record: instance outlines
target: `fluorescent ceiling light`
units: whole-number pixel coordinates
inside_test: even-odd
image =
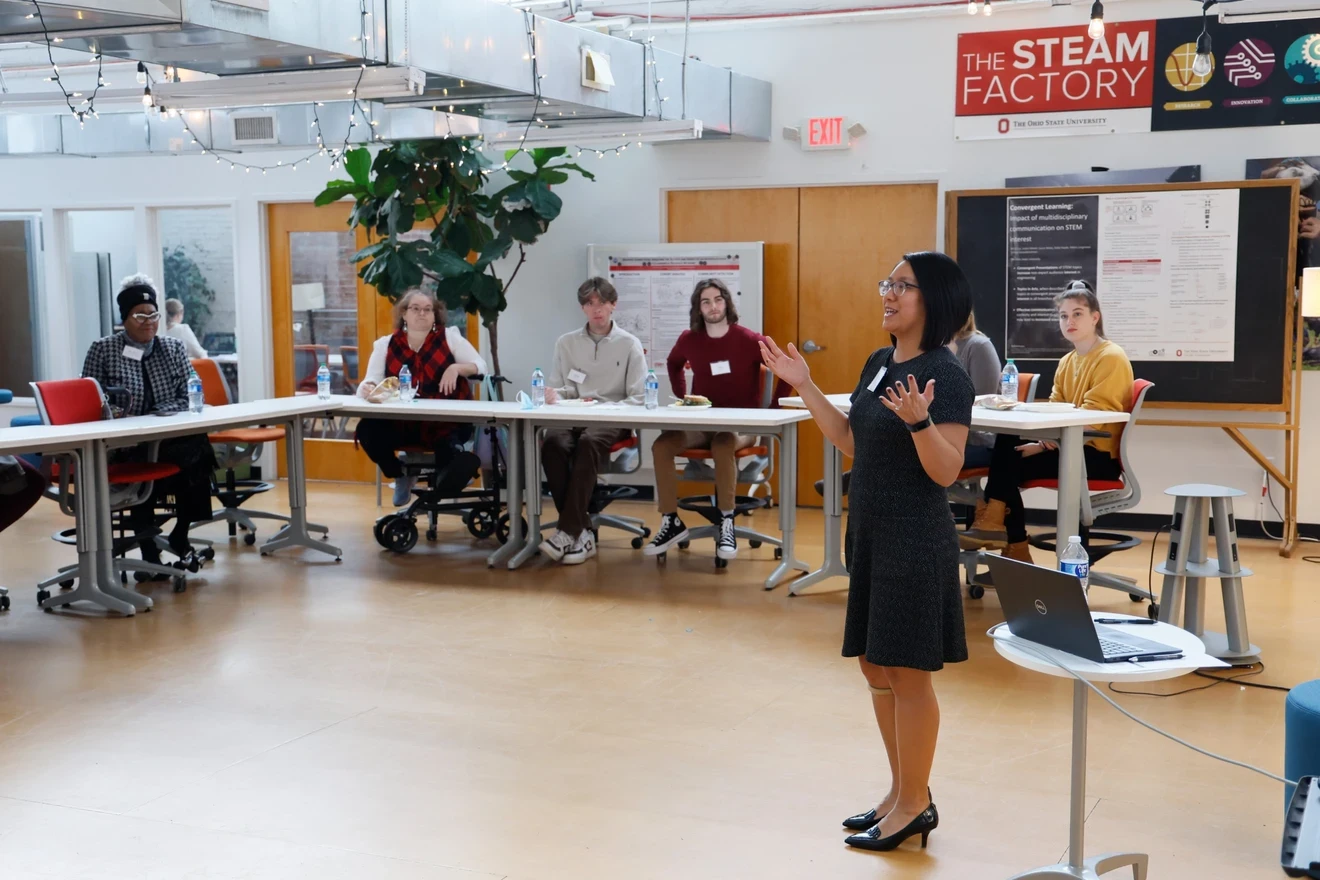
[[[521,143],[526,146],[545,147],[563,146],[612,147],[637,143],[655,143],[701,139],[703,130],[701,120],[682,120],[670,121],[642,120],[632,121],[620,120],[606,123],[568,124],[547,129],[533,124],[529,131],[525,125],[511,125],[502,131],[485,134],[486,143],[514,147]]]
[[[417,68],[384,67],[350,68],[239,75],[185,82],[152,84],[152,94],[157,106],[178,110],[217,109],[350,100],[355,93],[359,101],[420,96],[425,90],[425,74]]]

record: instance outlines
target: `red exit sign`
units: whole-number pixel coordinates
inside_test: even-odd
[[[802,124],[800,131],[801,146],[805,150],[842,150],[851,147],[848,131],[849,125],[846,117],[840,116],[811,117]]]

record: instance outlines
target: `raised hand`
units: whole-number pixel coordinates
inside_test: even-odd
[[[779,378],[795,388],[805,385],[810,379],[810,370],[805,360],[792,343],[788,343],[788,354],[784,353],[770,337],[766,336],[759,344],[764,365]]]
[[[885,406],[895,413],[906,423],[915,425],[924,421],[928,417],[930,403],[934,400],[935,380],[928,380],[924,390],[919,390],[914,375],[908,374],[906,385],[901,382],[886,388],[885,393],[880,400]]]

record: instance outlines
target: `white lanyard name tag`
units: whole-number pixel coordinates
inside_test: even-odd
[[[882,366],[866,389],[870,392],[876,393],[887,372],[887,366]]]
[[[587,374],[575,369],[568,372],[568,378],[571,382],[580,384],[587,379]]]
[[[140,362],[144,356],[143,350],[130,346],[125,346],[122,352],[123,357],[130,360]]]
[[[728,359],[723,361],[713,362],[710,365],[710,371],[712,376],[726,375],[731,373],[731,367]]]

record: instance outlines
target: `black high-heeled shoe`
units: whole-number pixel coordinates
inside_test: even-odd
[[[884,817],[877,814],[876,808],[872,808],[866,812],[849,817],[842,822],[842,826],[850,830],[865,831],[880,822]],[[933,797],[928,786],[928,801],[933,802]]]
[[[865,832],[847,837],[845,843],[855,848],[873,851],[891,851],[913,836],[920,835],[922,848],[926,848],[929,834],[938,827],[939,819],[935,805],[932,803],[906,826],[888,837],[881,837],[879,823]]]

